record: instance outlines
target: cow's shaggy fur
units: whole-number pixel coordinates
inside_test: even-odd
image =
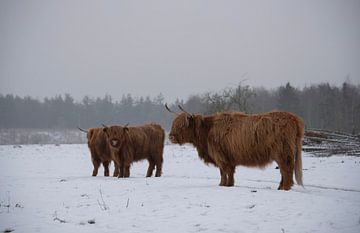
[[[145,159],[150,163],[145,177],[150,177],[156,165],[156,171],[155,176],[157,177],[161,176],[163,159],[163,153],[165,134],[160,125],[156,124],[148,124],[143,126],[133,127],[113,126],[104,128],[103,131],[107,137],[108,144],[109,144],[112,151],[113,159],[120,169],[118,177],[130,177],[130,167],[133,162]]]
[[[87,133],[88,145],[91,155],[91,157],[93,165],[93,171],[92,176],[97,176],[100,164],[103,164],[104,170],[104,176],[109,176],[109,166],[112,160],[111,151],[107,142],[106,136],[103,131],[102,128],[91,128],[87,130]],[[118,167],[117,167],[115,163],[115,169],[113,175],[113,176],[117,177],[119,173]]]
[[[302,120],[298,117],[291,113],[274,111],[269,113],[254,115],[249,115],[242,113],[220,113],[213,115],[207,116],[184,113],[177,115],[173,122],[169,138],[171,142],[179,144],[190,143],[196,147],[200,158],[207,163],[213,164],[220,168],[221,179],[220,186],[233,186],[235,167],[239,165],[262,168],[273,161],[277,162],[279,166],[281,175],[281,181],[278,189],[289,190],[293,184],[293,173],[295,169],[295,178],[298,184],[302,186],[302,163],[301,154],[302,140],[304,132],[304,126]]]

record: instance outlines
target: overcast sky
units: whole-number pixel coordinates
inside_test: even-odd
[[[161,92],[167,101],[172,101],[176,98],[186,99],[189,95],[217,90],[235,85],[240,81],[246,79],[245,83],[255,87],[275,88],[288,82],[297,87],[324,82],[339,85],[350,75],[351,82],[357,85],[360,81],[360,0],[345,0],[259,1],[220,1],[198,0],[124,1],[118,0],[110,1],[72,0],[67,1],[35,0],[22,1],[12,0],[0,0],[0,94],[28,95],[41,99],[46,96],[69,93],[79,101],[83,96],[100,97],[110,93],[116,101],[124,94],[130,93],[134,96],[155,96]]]

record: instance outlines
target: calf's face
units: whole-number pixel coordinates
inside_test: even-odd
[[[110,126],[112,127],[107,127],[103,128],[103,132],[104,132],[107,138],[109,144],[111,148],[115,150],[119,150],[123,144],[125,139],[128,128],[127,127],[117,126]]]

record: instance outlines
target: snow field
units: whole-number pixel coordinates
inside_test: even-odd
[[[17,232],[195,232],[360,232],[360,158],[340,156],[324,158],[313,157],[303,152],[304,188],[296,185],[288,192],[276,190],[281,179],[275,163],[262,170],[254,168],[237,167],[234,187],[218,187],[220,180],[219,170],[211,166],[207,166],[198,158],[196,150],[190,146],[165,145],[163,175],[159,178],[145,178],[148,161],[133,163],[130,178],[104,177],[102,167],[97,177],[91,177],[92,166],[87,145],[80,145],[31,145],[19,147],[9,146],[0,146],[0,231],[11,230]]]

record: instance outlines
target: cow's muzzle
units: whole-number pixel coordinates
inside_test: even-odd
[[[117,139],[111,139],[110,142],[111,146],[116,147],[120,146],[119,145],[119,140]]]

